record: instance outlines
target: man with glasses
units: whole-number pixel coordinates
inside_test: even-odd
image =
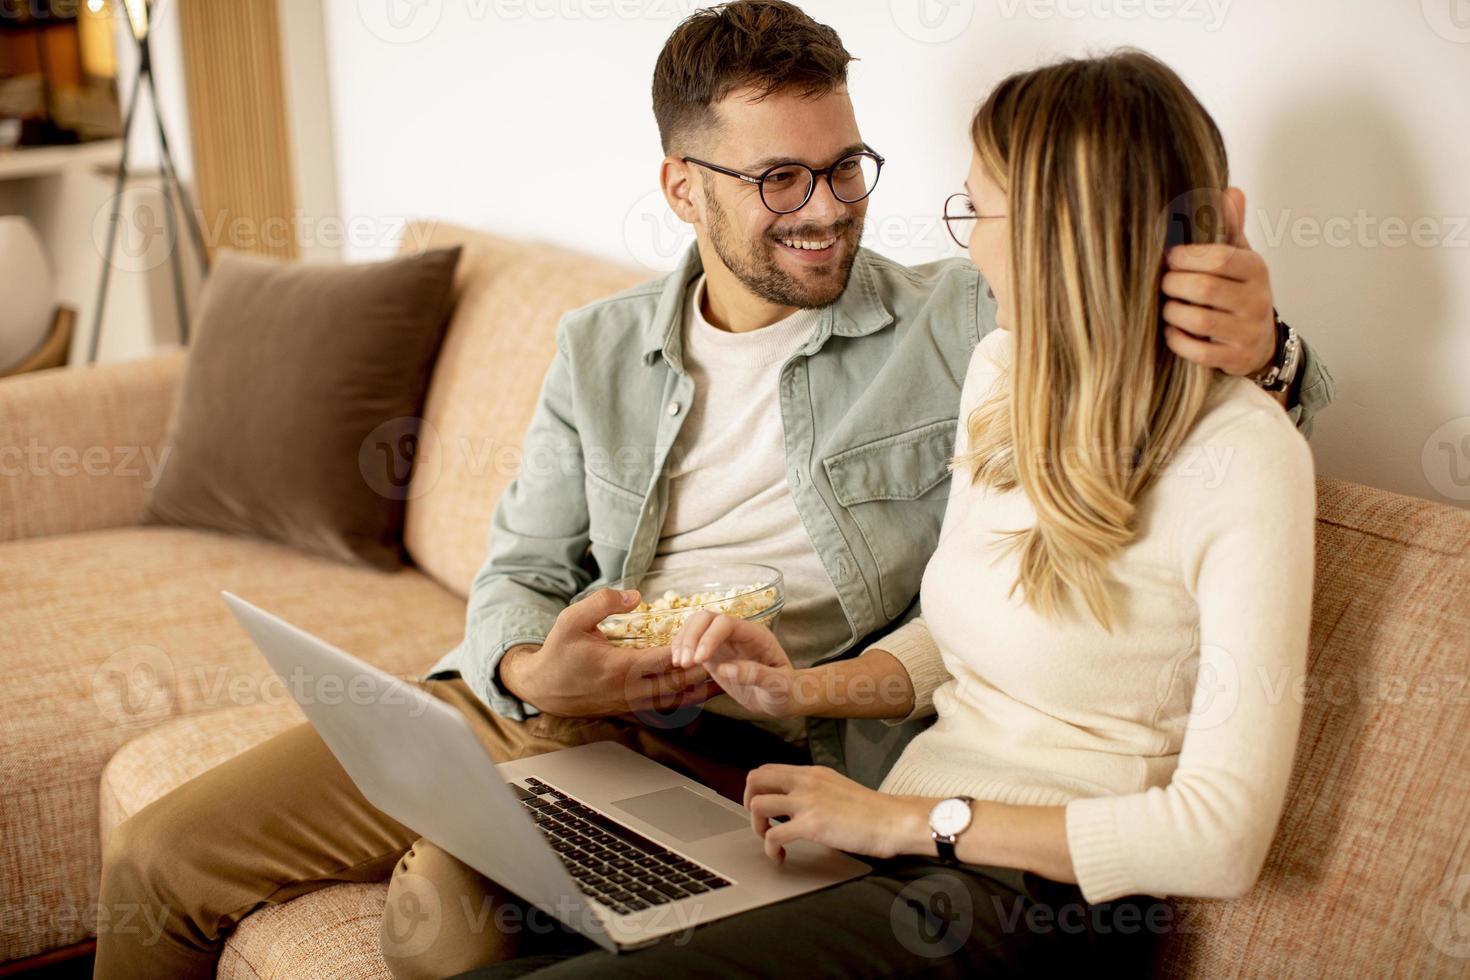
[[[961,384],[976,343],[994,327],[994,301],[972,264],[957,258],[910,268],[860,248],[864,216],[885,160],[862,140],[845,84],[850,56],[832,30],[780,0],[745,0],[696,12],[675,30],[657,61],[652,94],[665,154],[659,176],[670,208],[695,229],[696,241],[672,275],[566,315],[524,450],[583,462],[583,477],[567,478],[560,467],[523,469],[495,510],[487,559],[472,585],[464,641],[435,667],[426,688],[462,712],[493,756],[503,760],[600,739],[616,739],[740,800],[746,771],[765,762],[822,763],[874,787],[919,726],[814,718],[795,725],[748,717],[700,669],[673,669],[666,650],[630,651],[610,646],[595,626],[609,614],[630,610],[639,597],[605,589],[573,604],[572,598],[599,580],[713,562],[762,562],[783,571],[788,599],[777,632],[799,668],[859,653],[910,617],[944,514]],[[368,805],[308,724],[261,744],[169,794],[119,827],[104,858],[103,904],[152,910],[165,927],[157,938],[112,932],[98,937],[98,977],[211,977],[224,935],[251,911],[338,881],[392,879],[380,944],[395,977],[446,976],[512,956],[584,947],[473,871]],[[1231,309],[1211,309],[1212,335],[1175,346],[1180,354],[1243,376],[1271,368],[1279,344],[1264,264],[1241,248]],[[1329,377],[1306,351],[1296,378],[1276,378],[1302,427],[1331,398]],[[945,205],[946,222],[962,246],[975,216],[958,197]],[[827,695],[869,700],[881,717],[884,691],[855,689]]]
[[[696,164],[712,171],[736,178],[758,187],[763,204],[774,213],[785,214],[799,211],[809,201],[819,179],[826,179],[834,197],[843,203],[858,203],[873,192],[884,161],[882,157],[865,145],[860,149],[854,149],[830,167],[815,170],[801,163],[776,162],[757,177],[687,156],[682,158],[683,162]]]

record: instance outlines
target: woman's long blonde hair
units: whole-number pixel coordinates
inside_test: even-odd
[[[1043,614],[1056,615],[1074,592],[1103,627],[1111,631],[1114,611],[1106,589],[1108,562],[1135,537],[1137,501],[1184,441],[1205,402],[1216,372],[1173,355],[1164,342],[1160,312],[1165,250],[1171,244],[1225,241],[1227,232],[1222,196],[1228,178],[1221,133],[1176,73],[1147,53],[1125,50],[1104,57],[1071,60],[1011,76],[1001,83],[973,115],[972,138],[980,160],[1008,196],[1014,355],[1004,383],[966,419],[971,449],[952,464],[978,483],[1004,491],[1020,486],[1037,512],[1035,526],[1012,533],[1008,542],[1021,555],[1017,587],[1026,602]]]

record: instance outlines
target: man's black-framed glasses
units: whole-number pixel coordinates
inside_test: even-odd
[[[982,215],[977,212],[969,195],[964,192],[957,192],[947,198],[944,205],[943,220],[952,238],[963,249],[968,249],[974,229],[979,220],[1006,217],[1002,214],[992,215]]]
[[[844,203],[856,203],[870,195],[876,186],[885,159],[869,147],[845,156],[827,168],[815,169],[795,161],[775,164],[756,176],[688,156],[681,160],[758,186],[761,198],[768,210],[778,214],[792,213],[804,207],[813,195],[817,178],[826,178],[834,198]]]

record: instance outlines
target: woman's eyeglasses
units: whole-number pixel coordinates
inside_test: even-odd
[[[885,159],[870,149],[846,155],[829,167],[817,169],[795,162],[778,163],[756,176],[687,156],[681,160],[758,186],[762,201],[769,211],[779,214],[793,213],[804,207],[812,196],[818,178],[825,178],[835,198],[842,203],[856,203],[870,195],[878,181]]]
[[[943,217],[946,227],[954,241],[963,249],[968,249],[976,223],[980,220],[1007,217],[1003,214],[987,215],[978,214],[968,193],[959,192],[949,196],[945,202]]]

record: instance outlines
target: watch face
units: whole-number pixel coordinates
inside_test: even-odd
[[[956,798],[940,801],[931,812],[930,821],[931,829],[942,836],[951,837],[958,834],[967,828],[973,817],[969,802]]]

